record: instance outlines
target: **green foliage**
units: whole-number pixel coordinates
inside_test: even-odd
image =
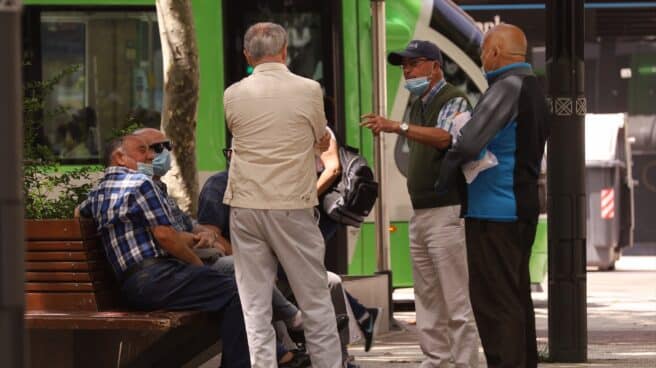
[[[60,219],[73,217],[75,207],[85,199],[92,186],[90,175],[97,169],[93,167],[85,167],[66,172],[59,171],[59,164],[50,162],[38,164],[25,164],[24,172],[25,217],[31,219]]]
[[[25,86],[23,104],[24,132],[24,170],[23,191],[25,202],[25,218],[32,219],[60,219],[73,217],[75,207],[85,199],[92,185],[90,175],[98,169],[94,167],[86,167],[63,171],[56,158],[48,147],[37,143],[37,132],[44,122],[67,112],[62,106],[48,111],[45,103],[46,98],[63,78],[79,69],[80,65],[74,65],[63,70],[49,80],[29,83]]]
[[[128,118],[128,125],[122,128],[112,130],[111,136],[109,140],[116,138],[122,137],[126,135],[130,135],[131,134],[137,130],[143,128],[144,126],[143,124],[137,121],[132,118]]]

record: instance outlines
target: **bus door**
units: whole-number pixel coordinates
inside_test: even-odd
[[[326,97],[324,101],[328,124],[335,133],[339,142],[344,142],[344,108],[342,104],[343,99],[342,74],[341,32],[340,1],[286,0],[242,0],[238,1],[224,1],[224,67],[226,87],[251,74],[253,69],[247,63],[243,54],[243,37],[248,27],[254,23],[266,21],[278,23],[286,29],[288,34],[288,54],[287,65],[291,72],[315,80],[320,83]],[[346,273],[347,265],[345,232],[342,228],[327,246],[326,261],[327,269],[340,273]]]

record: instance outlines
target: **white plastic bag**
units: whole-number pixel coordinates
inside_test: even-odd
[[[466,180],[468,184],[472,183],[479,173],[485,170],[498,165],[498,158],[491,152],[485,149],[485,153],[481,159],[475,161],[471,161],[463,164],[461,168]]]
[[[461,169],[468,184],[472,183],[479,173],[494,166],[498,165],[498,159],[493,153],[485,149],[482,158],[475,161],[468,162],[462,165]],[[451,131],[453,144],[455,144],[460,136],[460,131],[471,118],[471,114],[468,112],[463,112],[452,118],[452,127]]]

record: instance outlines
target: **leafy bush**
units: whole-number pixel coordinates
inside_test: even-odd
[[[52,110],[48,110],[45,103],[46,98],[63,78],[79,69],[80,65],[74,65],[63,70],[49,80],[28,83],[25,87],[23,103],[24,133],[24,174],[23,191],[25,203],[25,218],[32,219],[60,219],[73,217],[75,207],[85,199],[92,185],[90,176],[98,167],[86,167],[64,170],[51,151],[47,146],[37,143],[38,130],[44,122],[67,112],[67,108],[59,107]]]

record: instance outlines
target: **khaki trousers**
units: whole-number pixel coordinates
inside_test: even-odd
[[[415,301],[420,346],[427,359],[420,366],[426,368],[441,367],[477,367],[479,339],[469,297],[467,258],[463,220],[459,218],[460,206],[448,206],[435,208],[415,210],[410,222],[410,248],[413,266]]]
[[[314,368],[336,368],[341,366],[342,357],[339,337],[337,332],[334,309],[331,301],[324,262],[325,245],[313,215],[313,209],[279,210],[265,210],[238,208],[232,207],[230,215],[230,224],[235,263],[235,274],[243,311],[250,352],[251,366],[258,368],[277,368],[275,348],[275,334],[271,323],[272,319],[271,297],[279,261],[284,269],[303,316],[307,348]]]

